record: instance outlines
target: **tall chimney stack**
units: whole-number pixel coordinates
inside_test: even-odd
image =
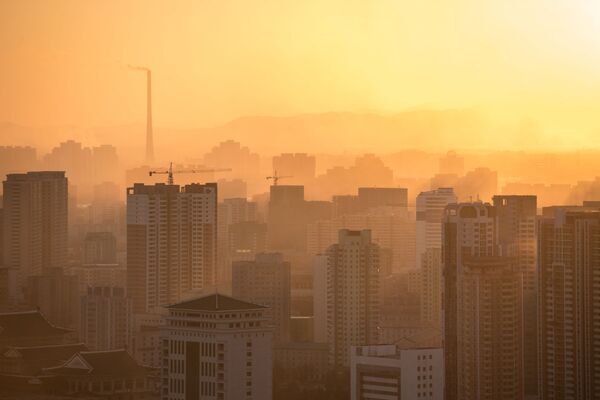
[[[147,75],[147,123],[146,130],[147,128],[146,137],[146,163],[151,166],[154,162],[154,146],[153,141],[152,118],[152,102],[151,79],[151,72],[148,68],[146,71]]]
[[[146,67],[127,65],[128,68],[139,71],[145,71],[147,76],[147,115],[146,138],[146,157],[145,161],[147,165],[151,166],[154,162],[154,146],[153,141],[152,118],[152,103],[151,99],[152,95],[151,88],[151,70]]]

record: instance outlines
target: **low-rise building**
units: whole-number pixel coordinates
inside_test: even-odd
[[[353,346],[351,352],[351,400],[377,399],[382,400],[410,400],[425,399],[440,400],[444,399],[443,370],[443,348],[423,348],[401,349],[393,345]]]

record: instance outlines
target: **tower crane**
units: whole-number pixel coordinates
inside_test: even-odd
[[[281,179],[291,178],[294,176],[282,176],[278,175],[277,171],[274,171],[273,175],[271,176],[267,176],[266,178],[267,180],[271,180],[273,181],[273,185],[276,186],[278,185],[278,181]]]
[[[228,172],[233,170],[231,168],[211,169],[200,169],[178,170],[174,171],[173,169],[172,162],[171,162],[168,170],[164,171],[149,171],[149,176],[152,176],[156,174],[167,174],[167,182],[170,186],[174,184],[174,174],[187,173],[200,173],[223,172]]]

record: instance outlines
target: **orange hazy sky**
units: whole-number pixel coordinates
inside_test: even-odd
[[[412,107],[480,107],[494,117],[514,119],[530,117],[540,122],[545,130],[558,134],[569,134],[581,143],[600,132],[600,25],[600,2],[592,0],[459,0],[367,1],[345,0],[246,0],[162,1],[0,0],[0,120],[29,125],[75,124],[83,127],[144,121],[144,75],[124,68],[126,64],[144,65],[153,69],[155,120],[157,126],[193,127],[217,124],[242,115],[285,115],[309,112],[368,110],[392,112]]]

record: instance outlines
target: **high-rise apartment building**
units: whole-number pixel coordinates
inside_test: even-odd
[[[251,242],[254,239],[252,229],[258,224],[257,219],[257,204],[254,202],[250,202],[245,198],[227,198],[218,205],[218,238],[217,247],[218,255],[217,262],[218,272],[217,272],[219,283],[231,282],[231,262],[239,260],[252,260],[256,253],[248,254],[255,247],[261,247],[264,251],[266,244],[266,237],[262,238],[262,248],[259,243],[255,246],[250,243],[237,243],[232,245],[231,240],[233,235],[235,239],[243,241],[247,236]],[[240,232],[246,227],[248,235],[242,235],[247,232]],[[261,237],[256,239],[261,242]],[[239,245],[243,247],[236,247]]]
[[[443,274],[442,270],[441,253],[441,249],[435,248],[430,248],[423,253],[421,258],[420,279],[420,315],[421,321],[429,323],[434,327],[441,329],[442,313]]]
[[[159,184],[153,185],[135,184],[133,188],[128,188],[127,201],[127,291],[133,302],[134,313],[150,312],[157,307],[180,301],[185,294],[195,289],[201,289],[214,285],[216,279],[217,225],[217,187],[215,183],[202,184],[192,184],[183,186]]]
[[[241,261],[233,263],[232,297],[268,307],[264,314],[271,319],[274,326],[274,342],[285,342],[289,340],[290,334],[291,300],[290,263],[284,261],[282,253],[262,253],[257,255],[254,261]]]
[[[458,333],[458,326],[460,317],[458,301],[459,285],[462,278],[463,263],[469,258],[491,256],[495,255],[495,210],[489,203],[468,203],[452,204],[447,206],[442,225],[442,265],[444,281],[443,302],[443,312],[445,383],[445,400],[452,400],[460,399],[459,392],[461,365],[462,360],[459,356],[463,348]]]
[[[532,195],[498,195],[493,197],[493,204],[496,210],[497,222],[497,239],[499,247],[499,253],[505,256],[514,257],[522,275],[523,323],[523,337],[524,343],[523,347],[524,367],[524,391],[526,396],[537,396],[537,366],[538,362],[537,351],[537,299],[536,260],[537,242],[536,231],[537,197]]]
[[[275,172],[280,176],[288,176],[290,183],[296,183],[305,185],[315,178],[316,172],[316,157],[305,153],[284,153],[278,156],[274,156],[272,161],[273,171]]]
[[[4,199],[3,204],[3,249],[4,267],[9,268],[14,278],[11,284],[11,288],[23,288],[29,276],[41,275],[47,269],[56,267],[61,268],[65,267],[67,262],[68,198],[68,188],[67,179],[64,172],[44,171],[18,174],[9,174],[3,184]],[[22,294],[18,290],[11,295],[22,298]]]
[[[108,287],[89,287],[87,293],[81,299],[80,338],[90,350],[105,350],[124,349],[130,347],[133,325],[131,301],[126,295],[124,288]]]
[[[117,264],[117,248],[116,239],[113,233],[109,232],[88,232],[85,237],[84,242],[84,264]]]
[[[382,207],[373,210],[369,213],[364,213],[340,216],[332,219],[320,220],[308,224],[306,238],[308,253],[312,255],[322,253],[338,240],[338,233],[340,229],[359,230],[370,230],[373,242],[378,244],[383,249],[389,249],[391,253],[391,265],[394,272],[402,271],[414,267],[415,257],[415,224],[414,217],[410,217],[401,209],[390,207]]]
[[[47,268],[42,275],[29,276],[24,290],[25,296],[25,302],[32,308],[39,309],[47,317],[49,321],[56,325],[72,329],[76,329],[78,325],[79,313],[79,288],[77,276],[65,274],[62,268]]]
[[[380,293],[379,262],[379,246],[371,241],[371,232],[367,230],[360,231],[340,230],[338,243],[331,246],[326,252],[327,262],[326,288],[327,294],[326,306],[327,324],[327,341],[330,347],[329,361],[332,366],[350,366],[350,346],[370,344],[376,344],[378,339],[378,328],[381,298]]]
[[[497,399],[523,399],[523,336],[521,272],[514,258],[493,256],[464,258],[457,285],[457,363],[458,367],[457,374],[458,399],[488,400]]]
[[[269,249],[274,250],[301,249],[305,249],[306,221],[304,217],[305,212],[304,187],[297,185],[272,185],[270,188],[270,194],[267,223],[268,225],[268,237]]]
[[[270,400],[272,396],[272,330],[265,315],[265,307],[218,294],[208,296],[168,306],[169,313],[161,335],[163,360],[161,372],[162,378],[161,399],[198,399],[247,400]]]
[[[585,207],[558,207],[548,213],[538,222],[538,305],[539,333],[538,337],[539,363],[539,398],[543,400],[552,399],[596,399],[600,394],[600,287],[600,211]]]
[[[416,199],[416,267],[421,268],[423,255],[427,249],[441,249],[442,245],[441,239],[442,221],[444,215],[444,211],[447,205],[457,202],[457,198],[452,188],[439,188],[431,191],[421,192]]]
[[[401,207],[406,208],[408,203],[407,199],[408,191],[406,188],[383,187],[358,187],[358,200],[360,208],[364,210],[379,207]]]

